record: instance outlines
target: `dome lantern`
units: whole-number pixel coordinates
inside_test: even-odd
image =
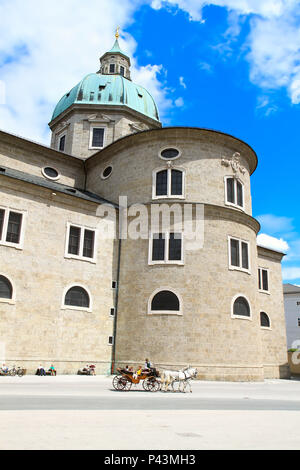
[[[119,43],[119,28],[118,26],[115,36],[115,42],[111,50],[106,53],[100,57],[100,69],[98,73],[112,75],[121,75],[131,81],[130,72],[130,59],[121,49]]]

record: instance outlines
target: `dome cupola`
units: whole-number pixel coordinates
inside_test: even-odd
[[[104,147],[120,137],[142,130],[161,127],[157,106],[151,94],[143,87],[134,83],[131,79],[130,70],[131,60],[121,49],[119,43],[119,29],[118,27],[113,48],[101,56],[99,72],[86,75],[83,79],[61,98],[55,108],[49,125],[52,131],[51,146],[57,149],[77,156],[86,157],[93,153],[99,148]],[[89,126],[96,126],[98,133],[101,137],[102,147],[96,147],[91,144],[93,136]]]

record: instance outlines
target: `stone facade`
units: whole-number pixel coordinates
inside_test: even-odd
[[[130,108],[95,104],[73,104],[50,123],[52,134],[51,149],[1,131],[0,138],[0,279],[6,278],[12,287],[11,297],[0,298],[0,356],[9,364],[21,364],[32,374],[41,362],[46,366],[54,363],[59,373],[75,373],[79,367],[87,363],[96,363],[98,373],[108,373],[120,365],[139,365],[148,356],[157,368],[181,368],[189,364],[198,368],[198,378],[213,380],[259,380],[288,376],[281,270],[282,254],[257,246],[256,239],[260,224],[252,217],[250,177],[257,167],[257,155],[246,143],[227,134],[210,130],[184,127],[161,128],[160,123]],[[166,244],[172,234],[181,232],[180,257],[170,262],[170,251],[159,261],[153,258],[154,234],[162,233]],[[188,204],[192,209],[185,222],[196,224],[197,209],[200,213],[201,241],[195,245],[189,244],[187,234],[178,228],[173,210],[183,213]],[[10,210],[22,213],[22,243],[7,243],[5,239]],[[66,295],[72,286],[84,289],[90,301],[88,306],[72,306],[66,302]],[[170,223],[166,232],[161,228],[153,227],[151,213],[161,209],[162,205],[171,212]],[[153,298],[161,291],[174,296],[178,306],[161,310],[153,308]],[[104,149],[90,149],[90,133],[93,126],[105,127]],[[81,251],[87,234],[93,232],[93,255],[74,255],[72,244],[80,240]],[[168,192],[159,195],[157,178],[162,172],[169,181]],[[261,289],[260,270],[267,272],[269,288]],[[170,180],[180,173],[180,191],[176,193]],[[248,310],[237,315],[236,304],[242,299]],[[65,133],[65,151],[57,151],[59,139]],[[172,148],[176,155],[165,159],[162,152]],[[58,176],[50,179],[44,172],[48,166]],[[71,239],[71,227],[79,230],[80,238]],[[116,235],[112,238],[103,236],[108,227]],[[261,320],[262,311],[269,322],[267,326]],[[238,261],[234,261],[234,250],[239,250]],[[124,237],[124,219],[129,227]]]

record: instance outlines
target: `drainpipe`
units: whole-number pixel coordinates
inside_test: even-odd
[[[115,363],[116,341],[117,327],[117,325],[118,305],[119,291],[120,271],[121,251],[122,243],[121,238],[119,238],[118,250],[118,254],[117,275],[117,284],[115,300],[115,312],[113,328],[113,343],[112,347],[111,366],[111,375],[114,373]]]

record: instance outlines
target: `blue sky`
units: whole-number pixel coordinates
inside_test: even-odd
[[[123,0],[90,0],[88,9],[86,3],[75,0],[40,2],[36,0],[0,0],[0,103],[0,128],[48,145],[50,140],[47,125],[56,102],[87,73],[97,71],[99,57],[113,45],[115,27],[121,26],[121,46],[133,59],[132,73],[135,81],[150,90],[159,105],[163,125],[184,125],[210,128],[229,133],[245,141],[252,146],[258,155],[259,165],[252,178],[253,215],[258,218],[262,226],[260,241],[281,249],[288,249],[283,264],[284,281],[300,284],[300,218],[299,214],[300,140],[299,124],[300,108],[300,0],[218,0],[212,1],[190,0]]]

